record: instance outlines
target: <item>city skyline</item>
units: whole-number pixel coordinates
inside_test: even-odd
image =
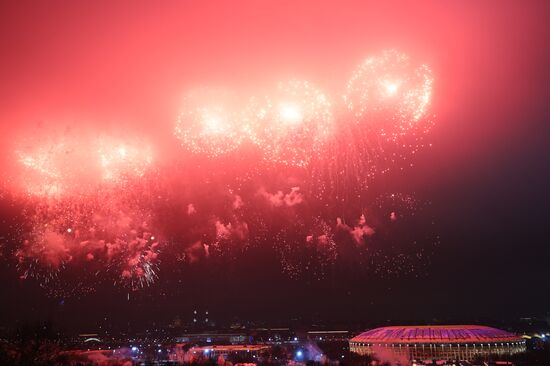
[[[75,332],[105,324],[113,328],[140,331],[155,324],[166,326],[196,310],[209,312],[208,319],[226,327],[232,323],[386,325],[479,322],[510,323],[522,317],[549,317],[546,208],[548,204],[548,84],[547,4],[541,1],[467,4],[456,2],[397,3],[351,2],[242,2],[163,2],[159,7],[143,2],[58,3],[5,3],[0,6],[0,45],[5,51],[0,64],[0,163],[0,286],[4,295],[0,307],[0,325],[8,330],[42,321]]]

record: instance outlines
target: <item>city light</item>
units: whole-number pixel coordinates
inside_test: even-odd
[[[156,6],[150,2],[84,2],[63,0],[52,5],[46,2],[8,2],[0,4],[0,43],[2,51],[0,94],[0,365],[31,365],[330,366],[468,366],[498,365],[533,366],[550,358],[550,292],[547,287],[549,247],[547,243],[550,109],[549,27],[550,1],[418,2],[335,1],[168,1]]]

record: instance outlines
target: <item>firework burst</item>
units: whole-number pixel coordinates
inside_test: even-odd
[[[245,131],[250,139],[263,151],[267,160],[289,166],[306,167],[314,155],[320,153],[327,142],[331,137],[335,127],[329,99],[324,93],[308,82],[295,80],[279,84],[273,96],[260,98],[252,98],[245,112]]]
[[[174,134],[180,141],[183,147],[193,153],[211,158],[226,154],[240,148],[243,136],[240,127],[240,114],[235,101],[231,94],[220,90],[200,89],[188,94],[184,104],[183,111],[178,118]]]
[[[384,51],[381,55],[367,58],[357,69],[348,82],[344,101],[353,123],[359,126],[364,126],[369,132],[376,133],[389,141],[397,142],[414,128],[426,133],[432,124],[425,120],[428,116],[428,107],[431,99],[433,79],[431,71],[427,65],[414,66],[407,55],[394,50]]]
[[[425,225],[418,218],[420,203],[411,196],[396,194],[378,196],[369,189],[375,179],[393,169],[409,166],[413,155],[425,145],[424,138],[433,123],[429,110],[433,79],[427,65],[415,66],[408,56],[395,51],[387,51],[363,61],[348,83],[342,105],[333,105],[326,94],[309,82],[295,80],[280,84],[267,96],[249,98],[248,103],[241,103],[230,93],[212,89],[197,89],[187,96],[173,133],[183,149],[191,154],[174,156],[173,164],[161,165],[147,139],[126,136],[122,137],[78,130],[58,134],[40,131],[39,138],[25,138],[16,146],[14,158],[18,166],[5,185],[10,197],[21,206],[22,225],[16,230],[18,243],[12,253],[22,279],[36,278],[50,294],[88,293],[108,282],[132,291],[152,285],[160,275],[162,256],[187,265],[202,261],[213,263],[237,262],[249,248],[269,250],[279,260],[283,273],[294,279],[322,280],[336,268],[367,268],[370,274],[415,273],[426,262],[435,241],[430,229],[409,241],[411,227]]]

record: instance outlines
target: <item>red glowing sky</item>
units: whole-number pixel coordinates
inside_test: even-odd
[[[443,139],[452,136],[452,141],[442,141],[449,153],[478,155],[482,149],[503,142],[502,135],[517,133],[521,126],[511,126],[507,118],[513,108],[509,102],[534,98],[528,91],[537,83],[535,57],[543,53],[541,18],[546,10],[544,5],[524,6],[517,2],[482,3],[442,2],[318,2],[242,1],[236,2],[163,2],[159,4],[125,1],[88,4],[62,1],[44,3],[23,1],[2,4],[0,32],[3,56],[0,62],[0,117],[5,136],[25,125],[45,124],[65,124],[69,122],[130,126],[166,138],[181,107],[182,96],[191,85],[219,85],[246,91],[270,85],[274,80],[296,76],[309,79],[335,95],[339,95],[353,67],[367,55],[388,48],[397,48],[432,66],[436,80],[433,108],[443,122],[439,126]]]
[[[536,229],[541,217],[530,203],[537,200],[544,184],[538,161],[549,154],[543,139],[546,131],[550,55],[547,25],[549,2],[489,1],[474,2],[448,1],[310,1],[175,1],[171,2],[121,1],[116,2],[34,1],[3,2],[0,6],[0,163],[5,168],[12,156],[14,137],[33,132],[40,126],[61,127],[75,123],[101,130],[128,131],[128,136],[147,136],[156,148],[171,153],[181,151],[173,135],[173,127],[187,91],[196,86],[223,86],[244,95],[272,85],[276,81],[295,77],[310,80],[338,99],[353,69],[367,56],[392,47],[406,53],[418,62],[429,64],[435,78],[431,110],[438,116],[430,137],[435,145],[419,154],[416,169],[406,176],[409,189],[434,202],[440,217],[448,262],[438,264],[447,277],[435,274],[421,290],[429,299],[432,288],[453,289],[447,283],[465,283],[457,268],[452,269],[456,249],[481,243],[516,243],[526,225],[533,228],[533,242],[540,241]],[[500,274],[501,260],[490,262],[490,244],[479,255],[488,275]],[[540,267],[541,257],[525,257],[523,270]],[[527,291],[514,275],[507,275],[502,284]],[[504,263],[513,264],[517,257],[511,245]],[[355,295],[347,301],[360,304],[364,295]],[[464,285],[464,294],[476,290]],[[479,294],[487,294],[487,289],[479,287]],[[526,176],[527,185],[516,177]],[[407,299],[407,288],[399,293]]]

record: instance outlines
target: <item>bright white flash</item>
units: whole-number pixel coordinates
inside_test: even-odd
[[[225,132],[227,128],[227,124],[222,116],[216,114],[208,113],[204,113],[203,118],[203,126],[204,132],[216,134],[220,133]]]
[[[401,84],[397,81],[386,80],[382,82],[382,85],[387,96],[394,96],[397,92],[399,88],[400,85]]]
[[[126,147],[122,146],[120,146],[118,150],[118,152],[121,158],[125,158],[127,156],[127,152]]]
[[[279,114],[282,121],[288,124],[297,124],[303,121],[303,115],[300,107],[293,103],[282,103],[279,108]]]

